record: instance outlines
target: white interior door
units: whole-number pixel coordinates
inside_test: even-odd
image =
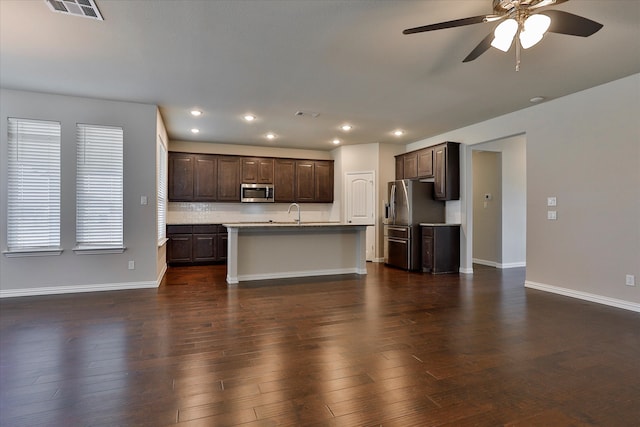
[[[376,234],[375,229],[375,195],[374,172],[347,172],[345,175],[345,190],[346,222],[350,224],[367,225],[372,226],[367,228],[366,239],[366,259],[369,261],[374,259],[375,255],[375,238]]]

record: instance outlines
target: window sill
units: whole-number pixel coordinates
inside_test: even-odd
[[[72,249],[77,255],[84,255],[107,254],[119,254],[123,253],[127,248],[123,246],[78,246]]]
[[[163,246],[167,243],[169,239],[167,238],[163,238],[158,240],[158,248],[162,247]]]
[[[49,256],[57,256],[62,254],[63,250],[62,248],[55,248],[37,249],[34,248],[30,249],[8,250],[2,253],[7,257],[26,257]]]

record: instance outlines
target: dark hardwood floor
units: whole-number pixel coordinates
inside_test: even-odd
[[[406,272],[368,263],[369,275],[255,282],[227,289],[224,266],[169,268],[163,285],[158,290],[139,290],[0,299],[0,426],[233,426],[562,426],[567,425],[636,426],[640,424],[640,314],[523,288],[524,269],[499,270],[475,265],[475,275],[432,275]]]

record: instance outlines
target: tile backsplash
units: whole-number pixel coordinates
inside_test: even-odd
[[[169,202],[167,210],[167,224],[215,224],[237,222],[287,221],[291,221],[297,218],[297,212],[294,207],[291,213],[286,213],[290,204],[282,203],[204,203],[182,202]],[[301,220],[307,222],[341,221],[339,201],[332,204],[300,204],[301,214]]]

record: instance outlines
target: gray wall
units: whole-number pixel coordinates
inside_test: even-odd
[[[0,248],[6,251],[7,153],[7,117],[40,119],[60,122],[62,127],[61,180],[61,244],[64,250],[60,256],[9,258],[0,254],[0,295],[4,296],[59,292],[152,286],[156,286],[158,255],[156,228],[156,156],[157,108],[153,105],[119,102],[8,90],[0,91],[0,203]],[[124,242],[127,249],[123,254],[77,255],[71,250],[75,245],[75,201],[76,123],[83,123],[119,126],[124,129]],[[142,195],[149,197],[147,206],[139,204]],[[135,270],[128,270],[128,260],[135,260]]]
[[[640,73],[622,79],[411,144],[406,147],[409,151],[447,141],[456,141],[470,145],[526,133],[527,205],[527,220],[526,285],[640,311],[640,285],[625,287],[625,274],[631,274],[640,279],[640,119]],[[470,200],[466,199],[472,183],[469,162],[471,147],[467,147],[462,157],[462,198],[460,208],[463,223],[462,254],[462,270],[471,266],[471,252],[467,247],[470,224],[467,220],[472,211]],[[548,196],[557,196],[558,221],[548,221],[546,200]]]

